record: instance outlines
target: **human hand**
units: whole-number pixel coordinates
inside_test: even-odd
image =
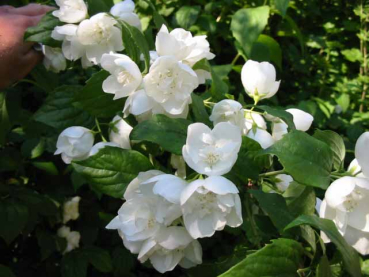
[[[0,6],[0,90],[8,86],[12,83],[25,77],[34,67],[38,63],[42,60],[42,53],[37,52],[33,48],[34,43],[23,41],[24,34],[27,28],[37,25],[46,12],[51,11],[51,7],[35,4],[31,4],[23,7],[17,8],[9,6]]]

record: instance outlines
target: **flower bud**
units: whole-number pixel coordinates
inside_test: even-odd
[[[241,75],[242,83],[245,89],[247,94],[254,99],[256,103],[262,99],[269,98],[275,95],[278,90],[280,85],[280,81],[276,81],[276,71],[273,65],[267,62],[261,62],[261,63],[250,60],[248,60],[242,69]]]

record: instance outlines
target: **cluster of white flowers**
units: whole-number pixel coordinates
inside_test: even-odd
[[[288,133],[288,126],[282,119],[266,114],[265,116],[252,110],[244,109],[240,103],[234,100],[227,99],[219,102],[214,105],[210,119],[215,125],[221,122],[229,122],[240,128],[244,135],[258,142],[264,149],[269,147]],[[254,99],[256,103],[263,99],[269,98],[275,95],[279,87],[280,81],[276,82],[276,71],[273,65],[267,62],[258,63],[249,59],[243,67],[241,75],[243,85],[248,95]],[[313,122],[313,118],[310,114],[298,109],[287,109],[286,111],[293,115],[293,121],[297,130],[306,132],[311,126]],[[267,125],[265,120],[270,121],[272,125],[271,134],[267,130]]]
[[[142,75],[137,65],[128,57],[124,55],[114,54],[105,54],[102,59],[102,67],[111,74],[104,83],[103,90],[107,93],[111,93],[115,94],[114,99],[128,97],[124,109],[125,117],[132,113],[139,121],[150,118],[154,114],[165,114],[171,117],[177,117],[186,118],[189,110],[189,105],[192,101],[191,95],[194,90],[207,79],[211,78],[209,72],[202,70],[193,70],[192,67],[199,61],[203,59],[211,59],[215,57],[210,51],[209,44],[205,36],[199,36],[193,37],[191,33],[180,28],[175,29],[169,33],[167,27],[163,25],[156,37],[156,51],[150,51],[150,59],[151,65],[148,74]]]
[[[58,229],[57,234],[60,237],[66,239],[67,243],[67,245],[63,253],[64,254],[69,252],[79,247],[79,244],[81,236],[79,232],[77,231],[71,231],[70,227],[68,227],[64,225]],[[77,220],[79,217],[79,203],[81,199],[81,198],[77,196],[64,203],[63,208],[63,224],[67,224],[70,220]]]
[[[74,61],[81,59],[83,68],[99,64],[104,53],[117,52],[124,50],[122,38],[122,32],[116,19],[121,20],[141,30],[141,23],[136,13],[134,13],[135,5],[132,0],[126,0],[115,5],[111,8],[110,13],[100,13],[89,17],[86,3],[82,0],[56,0],[59,9],[51,13],[66,25],[58,26],[52,32],[51,37],[56,40],[62,41],[62,48],[54,48],[44,45],[42,49],[45,56],[44,60],[44,64],[47,69],[57,73],[66,69],[67,65],[66,60]]]
[[[333,182],[326,191],[325,196],[320,208],[320,217],[332,220],[335,224],[338,230],[349,244],[353,246],[360,254],[365,255],[369,254],[369,150],[369,131],[360,136],[356,144],[355,151],[355,155],[356,159],[352,162],[348,170],[348,172],[356,177],[351,177],[345,176]],[[322,238],[326,243],[330,242],[329,238],[322,232]]]

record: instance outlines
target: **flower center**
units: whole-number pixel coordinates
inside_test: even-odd
[[[117,80],[120,84],[125,85],[126,85],[131,82],[133,81],[133,77],[129,72],[124,70],[124,71],[119,72],[117,75]]]
[[[217,207],[217,198],[215,193],[209,191],[205,194],[199,193],[196,200],[197,204],[196,206],[201,217],[213,213],[214,211]]]
[[[108,41],[110,37],[110,33],[108,28],[105,27],[98,23],[95,23],[94,26],[93,31],[91,35],[96,43],[98,44],[100,43],[104,43]]]
[[[219,160],[220,159],[220,155],[215,153],[209,152],[211,153],[207,153],[205,160],[210,166],[212,166],[216,164]]]
[[[355,188],[351,194],[347,196],[343,204],[345,208],[348,212],[352,212],[359,204],[360,200],[364,198],[363,197],[362,193],[359,189]]]
[[[163,93],[167,95],[171,95],[175,94],[178,82],[177,81],[178,74],[174,73],[173,70],[174,69],[168,69],[164,72],[159,72],[159,79],[157,83],[158,88],[160,88],[163,92]]]
[[[151,217],[149,220],[148,218],[147,227],[150,229],[154,227],[156,222],[155,218]]]

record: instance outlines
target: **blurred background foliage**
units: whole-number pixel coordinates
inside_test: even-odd
[[[187,0],[151,1],[172,28],[179,27],[189,29],[194,35],[207,35],[213,52],[217,56],[212,63],[216,72],[229,86],[228,94],[241,102],[252,104],[252,100],[246,97],[240,79],[240,71],[247,58],[260,61],[270,61],[277,67],[278,79],[282,80],[278,94],[267,102],[272,106],[297,107],[315,116],[314,128],[335,130],[343,137],[349,152],[347,162],[352,160],[355,141],[364,131],[369,129],[369,79],[367,50],[369,11],[369,2],[340,0],[254,0],[223,0],[217,1]],[[64,165],[59,157],[53,156],[57,136],[60,132],[34,119],[33,115],[43,103],[47,93],[62,84],[83,84],[95,70],[91,69],[84,72],[75,68],[57,76],[39,66],[27,78],[0,95],[0,133],[0,219],[0,252],[0,276],[47,276],[80,277],[88,271],[88,276],[157,276],[148,265],[140,265],[135,257],[122,247],[121,238],[114,232],[109,232],[103,229],[121,205],[122,201],[101,195],[88,188],[83,178]],[[176,270],[166,276],[215,276],[227,269],[256,246],[278,236],[270,221],[261,221],[267,231],[255,244],[250,233],[247,239],[239,235],[241,230],[227,230],[201,242],[205,253],[204,265],[189,271]],[[251,49],[244,49],[234,39],[231,29],[232,16],[241,8],[258,7],[267,4],[270,8],[267,26]],[[80,210],[81,218],[71,226],[81,233],[83,247],[69,255],[61,256],[65,242],[55,234],[60,222],[61,213],[59,204],[77,194],[82,196]],[[156,19],[147,1],[135,1],[137,11],[142,19],[144,33],[152,42],[157,30],[154,23]],[[4,4],[19,6],[33,2],[54,5],[49,1],[6,0]],[[346,276],[337,262],[335,276]],[[216,244],[226,236],[228,244]],[[95,252],[95,260],[85,258]],[[218,257],[229,256],[227,260]],[[80,271],[70,271],[76,267]],[[335,256],[332,261],[341,259]]]

